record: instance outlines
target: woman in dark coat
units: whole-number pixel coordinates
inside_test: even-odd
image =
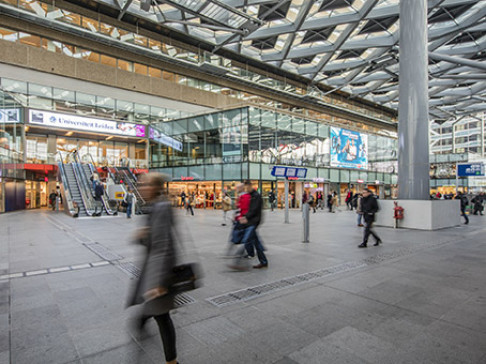
[[[147,218],[145,226],[139,231],[136,238],[137,242],[146,247],[146,255],[144,260],[141,274],[130,297],[129,305],[143,304],[142,315],[139,323],[141,329],[149,318],[153,317],[157,323],[163,344],[165,356],[167,364],[177,364],[175,329],[169,313],[174,307],[174,294],[169,293],[168,289],[174,267],[176,263],[176,255],[173,231],[175,224],[174,218],[170,204],[163,193],[164,178],[161,174],[149,173],[141,178],[139,190],[143,198],[151,206],[151,211]]]

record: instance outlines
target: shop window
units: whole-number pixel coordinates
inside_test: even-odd
[[[116,66],[117,61],[116,58],[104,55],[101,55],[100,59],[100,63],[106,65],[113,67],[117,67]]]
[[[134,63],[134,72],[138,74],[146,76],[148,73],[148,67],[144,65],[136,63]]]
[[[132,72],[133,72],[133,63],[128,61],[118,59],[117,62],[117,68],[125,71]]]
[[[159,78],[163,77],[162,76],[162,71],[159,69],[151,67],[148,68],[148,73],[150,77]]]

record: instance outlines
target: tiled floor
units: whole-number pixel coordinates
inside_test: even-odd
[[[311,216],[311,243],[302,245],[301,214],[297,211],[291,211],[291,224],[283,224],[283,212],[267,213],[260,232],[268,251],[269,269],[260,271],[234,272],[225,267],[230,262],[220,258],[226,248],[230,228],[221,226],[222,213],[218,211],[198,211],[193,218],[178,210],[179,235],[191,256],[196,249],[205,274],[203,287],[189,294],[195,302],[175,310],[173,317],[177,329],[180,364],[202,363],[273,363],[278,364],[303,363],[373,363],[486,364],[486,217],[471,216],[471,225],[433,232],[376,228],[384,242],[384,246],[357,249],[363,231],[355,225],[355,214],[347,211],[331,214],[321,211]],[[128,221],[125,217],[71,219],[63,214],[49,211],[27,211],[0,215],[0,363],[30,364],[95,363],[163,363],[163,351],[153,323],[149,326],[150,335],[142,340],[131,331],[127,320],[135,311],[124,307],[132,276],[120,268],[120,263],[136,263],[140,253],[129,239],[143,218],[138,216]],[[213,304],[213,298],[259,286],[257,293],[220,306]],[[308,281],[281,285],[298,276],[311,277],[310,272],[322,272]],[[279,289],[263,290],[267,283],[280,284]]]

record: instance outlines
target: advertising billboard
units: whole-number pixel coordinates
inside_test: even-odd
[[[165,145],[179,151],[183,151],[183,146],[182,142],[179,141],[171,137],[170,137],[156,129],[150,127],[149,134],[149,138],[155,141]]]
[[[67,129],[84,131],[105,133],[135,137],[145,137],[145,125],[136,124],[84,117],[75,115],[63,114],[37,110],[29,110],[29,123],[32,124]]]
[[[358,132],[339,128],[331,127],[331,160],[330,164],[335,167],[359,169],[368,169],[368,137],[366,134],[362,134]]]

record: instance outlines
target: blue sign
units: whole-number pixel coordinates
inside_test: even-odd
[[[482,163],[471,163],[469,164],[458,164],[457,167],[457,172],[456,172],[458,177],[482,176],[484,176],[485,175],[484,166]]]
[[[331,127],[330,131],[331,141],[330,152],[331,158],[330,162],[331,166],[343,168],[364,169],[368,169],[368,136],[355,131],[348,130],[339,128]]]
[[[283,166],[274,166],[271,172],[271,175],[275,177],[281,177],[300,178],[306,178],[307,170],[306,168],[287,167]]]

